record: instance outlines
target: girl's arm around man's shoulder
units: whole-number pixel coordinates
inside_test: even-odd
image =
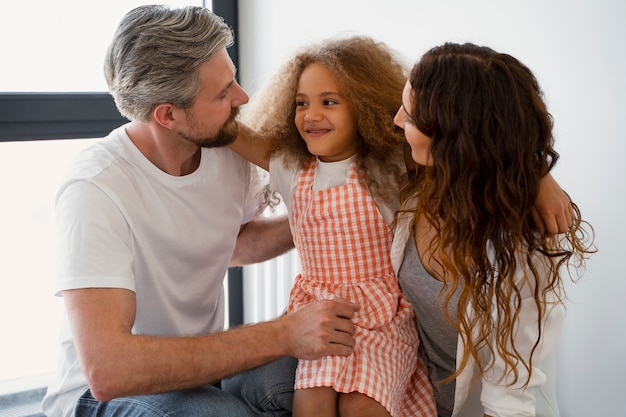
[[[243,123],[239,122],[237,139],[228,147],[242,157],[267,171],[269,170],[269,142],[261,135]]]

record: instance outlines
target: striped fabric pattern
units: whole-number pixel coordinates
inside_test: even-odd
[[[389,253],[393,235],[368,192],[360,185],[356,165],[352,165],[345,185],[318,191],[311,191],[316,165],[313,160],[308,169],[302,170],[293,198],[293,212],[294,240],[301,260],[302,272],[296,279],[290,295],[288,311],[294,311],[315,300],[341,298],[360,304],[361,308],[355,317],[357,346],[350,357],[325,357],[318,360],[300,360],[296,376],[296,389],[327,386],[340,393],[360,392],[378,401],[395,417],[406,416],[436,416],[436,408],[426,368],[419,358],[418,351],[419,342],[414,313],[409,302],[400,290],[392,268]]]

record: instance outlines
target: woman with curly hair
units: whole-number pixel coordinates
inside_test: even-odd
[[[541,179],[553,168],[559,157],[554,148],[553,124],[537,80],[528,68],[512,56],[474,45],[448,43],[429,50],[413,68],[404,89],[395,121],[404,131],[417,170],[403,190],[391,254],[400,284],[415,308],[421,343],[420,351],[434,385],[439,416],[558,416],[550,354],[558,342],[564,317],[563,274],[581,273],[586,258],[593,252],[593,228],[581,219],[579,208],[573,203],[573,220],[567,233],[554,236],[539,234],[531,213],[539,192]]]

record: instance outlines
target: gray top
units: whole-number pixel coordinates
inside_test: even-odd
[[[438,413],[438,417],[450,417],[454,406],[455,382],[439,383],[438,382],[454,373],[456,368],[456,352],[458,333],[450,324],[443,313],[443,300],[436,300],[443,283],[431,275],[425,270],[417,253],[414,240],[409,238],[406,247],[402,264],[399,270],[398,279],[401,287],[407,296],[415,311],[420,339],[420,352],[428,370],[430,379],[433,384]],[[451,317],[455,319],[457,310],[458,296],[458,290],[451,300],[449,308]]]

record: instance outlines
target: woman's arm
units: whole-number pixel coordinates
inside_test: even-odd
[[[540,182],[538,195],[533,208],[531,210],[535,222],[541,234],[553,235],[567,232],[571,227],[574,217],[574,211],[569,197],[561,188],[549,172]]]

